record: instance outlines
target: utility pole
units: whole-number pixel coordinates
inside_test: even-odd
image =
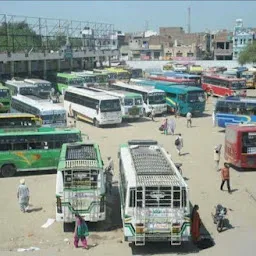
[[[192,8],[188,7],[188,33],[191,33],[191,9]]]

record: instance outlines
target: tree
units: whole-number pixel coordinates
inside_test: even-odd
[[[239,56],[238,60],[239,64],[243,65],[247,63],[256,63],[256,42],[251,43],[253,44],[247,45],[247,46],[239,55]]]

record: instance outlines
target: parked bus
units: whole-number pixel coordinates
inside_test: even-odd
[[[102,125],[115,124],[120,124],[122,121],[122,117],[121,106],[119,98],[115,97],[103,92],[101,92],[87,88],[75,88],[71,87],[66,90],[64,97],[64,107],[67,111],[69,116],[71,116],[78,120],[79,119],[89,122],[98,127]]]
[[[203,70],[202,66],[200,65],[192,64],[194,65],[189,65],[188,68],[188,73],[193,74],[202,74]]]
[[[142,78],[143,76],[143,70],[140,68],[130,68],[126,70],[129,72],[130,72],[132,78]]]
[[[4,114],[0,114],[0,129],[17,129],[34,128],[41,127],[42,125],[42,119],[31,114],[23,113],[8,113]]]
[[[241,78],[247,79],[246,80],[246,86],[247,88],[251,88],[256,89],[256,72],[250,71],[246,71],[241,74]]]
[[[137,93],[133,93],[125,91],[120,90],[116,90],[111,87],[108,87],[98,86],[93,90],[98,90],[119,98],[121,102],[122,118],[125,119],[132,119],[134,120],[142,117],[143,115],[143,102],[142,95]]]
[[[89,73],[85,72],[72,72],[72,74],[77,75],[75,76],[82,77],[84,79],[84,83],[82,84],[86,87],[87,86],[95,85],[96,83],[96,74]]]
[[[213,114],[214,120],[213,120],[215,125],[219,127],[225,128],[227,125],[243,123],[256,123],[256,97],[248,97],[244,98],[231,96],[224,98],[220,99],[216,102],[215,109]]]
[[[225,136],[225,151],[224,156],[226,161],[237,167],[242,168],[256,168],[256,125],[240,124],[238,125],[230,125],[226,127]]]
[[[237,95],[246,96],[247,91],[246,90],[246,80],[242,79],[226,77],[214,74],[215,75],[203,75],[202,80],[202,87],[205,91],[211,95],[223,97],[226,96]]]
[[[13,112],[29,113],[41,118],[43,121],[42,125],[44,126],[57,127],[67,127],[66,113],[65,109],[61,106],[39,98],[33,97],[33,99],[30,98],[26,96],[21,95],[17,95],[12,97],[12,103],[11,105]]]
[[[120,146],[119,153],[119,186],[121,206],[121,216],[123,224],[123,229],[125,241],[133,242],[137,245],[145,245],[145,242],[162,241],[168,241],[173,245],[181,245],[181,243],[190,240],[190,207],[189,202],[188,187],[166,150],[155,141],[134,140]]]
[[[201,87],[201,75],[190,74],[186,73],[174,72],[175,73],[168,72],[164,72],[164,75],[168,77],[169,76],[177,78],[186,79],[188,79],[194,82],[193,86],[196,86]],[[191,83],[190,85],[192,85]]]
[[[13,132],[0,130],[0,169],[3,177],[8,177],[13,176],[16,172],[27,171],[35,171],[57,169],[62,143],[71,143],[79,141],[82,141],[81,131],[74,129],[59,129],[46,127],[42,127],[34,131],[25,130]]]
[[[85,221],[94,222],[102,221],[106,219],[106,200],[105,195],[106,183],[104,175],[103,161],[101,155],[99,147],[97,144],[90,142],[77,142],[75,143],[63,144],[61,152],[57,171],[56,182],[56,220],[59,222],[63,222],[64,233],[69,230],[69,224],[75,223],[75,214],[79,214]]]
[[[152,110],[153,107],[156,115],[161,115],[167,112],[167,107],[165,99],[165,94],[166,93],[161,90],[155,89],[152,87],[145,87],[127,84],[122,82],[117,82],[113,84],[110,86],[114,89],[121,90],[125,90],[125,91],[134,93],[141,94],[143,99],[143,108],[144,116],[149,116]]]
[[[9,88],[11,95],[14,96],[18,94],[25,95],[33,95],[36,88],[36,86],[23,81],[9,80],[8,79],[5,83],[5,86]]]
[[[166,101],[168,108],[170,111],[174,111],[174,109],[178,107],[180,115],[185,115],[189,112],[193,115],[202,115],[202,114],[205,110],[206,100],[204,91],[200,88],[196,87],[181,85],[176,84],[176,85],[169,86],[163,85],[156,85],[155,88],[158,89],[163,90],[166,94]]]
[[[196,84],[195,81],[192,80],[187,78],[174,77],[170,77],[162,75],[150,75],[148,79],[161,81],[174,83],[179,84],[183,84],[192,86],[196,86],[197,82]]]
[[[8,111],[10,111],[11,103],[11,97],[9,88],[8,88],[4,86],[0,83],[0,113],[10,112]]]
[[[57,73],[57,89],[59,92],[59,93],[63,94],[65,89],[66,89],[70,86],[75,87],[83,87],[84,81],[85,80],[81,77],[76,76],[78,75],[67,73]]]
[[[46,100],[49,96],[51,92],[51,83],[49,81],[38,79],[26,79],[23,81],[29,84],[35,85],[36,89],[33,91],[33,95],[34,95],[40,98],[45,98]]]
[[[112,72],[116,74],[116,79],[118,80],[125,81],[129,80],[130,76],[131,76],[130,72],[124,69],[111,67],[112,68],[106,68],[107,71]]]

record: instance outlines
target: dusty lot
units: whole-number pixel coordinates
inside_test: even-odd
[[[183,153],[189,153],[179,157],[174,147],[175,136],[165,136],[158,131],[162,118],[156,118],[156,123],[146,119],[136,123],[124,124],[120,127],[99,129],[83,122],[78,122],[76,126],[89,135],[91,140],[99,143],[104,160],[110,155],[114,158],[116,167],[115,172],[116,179],[118,174],[117,165],[117,153],[119,144],[131,139],[154,139],[160,142],[172,156],[174,162],[183,162],[183,172],[189,185],[191,202],[199,204],[201,217],[207,229],[214,239],[216,245],[210,249],[198,252],[191,245],[183,248],[171,248],[167,245],[159,244],[135,250],[122,240],[122,232],[120,225],[117,192],[108,205],[109,221],[103,225],[89,227],[93,230],[90,234],[89,244],[97,243],[97,246],[93,247],[88,251],[73,248],[72,239],[72,233],[63,233],[61,223],[55,223],[47,229],[42,229],[41,225],[45,223],[47,219],[55,217],[55,173],[24,176],[31,192],[31,204],[36,208],[43,208],[34,212],[23,214],[19,211],[19,207],[16,198],[16,191],[20,177],[0,178],[0,223],[1,227],[0,238],[0,255],[71,255],[111,255],[151,255],[199,253],[201,255],[255,255],[253,244],[256,240],[256,223],[255,219],[256,209],[256,203],[255,172],[246,172],[240,173],[231,169],[231,188],[235,190],[231,195],[224,191],[219,191],[220,181],[220,174],[214,170],[213,153],[213,147],[219,143],[224,143],[224,133],[218,128],[212,127],[212,99],[209,99],[204,117],[193,118],[193,128],[187,128],[185,118],[176,119],[176,132],[182,133],[184,140],[184,146]],[[218,202],[232,209],[228,216],[232,228],[220,234],[216,232],[216,228],[212,221],[211,212]],[[40,252],[17,252],[17,248],[26,248],[31,246],[40,247]],[[66,237],[70,242],[65,242]]]

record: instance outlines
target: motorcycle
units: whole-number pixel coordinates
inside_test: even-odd
[[[222,231],[225,225],[225,223],[224,223],[226,218],[227,212],[227,208],[221,205],[222,204],[217,204],[219,205],[215,206],[215,212],[214,214],[212,213],[213,220],[217,227],[217,231],[219,232],[223,232]]]

